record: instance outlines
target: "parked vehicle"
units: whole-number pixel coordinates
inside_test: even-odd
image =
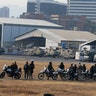
[[[93,74],[93,79],[96,80],[96,73]]]
[[[86,80],[90,79],[90,72],[86,70],[86,72],[80,71],[82,72],[78,72],[78,70],[75,74],[74,72],[72,73],[68,72],[67,74],[70,76],[68,76],[69,80],[77,80],[75,81],[82,80]]]
[[[43,80],[45,77],[49,78],[50,77],[54,80],[56,80],[58,77],[57,73],[55,71],[53,72],[49,72],[49,71],[44,65],[44,69],[39,72],[38,74],[38,78],[39,80]]]
[[[62,69],[59,68],[57,69],[55,75],[56,73],[59,77],[60,76],[61,79],[63,80],[67,80],[68,78],[68,72]]]
[[[91,79],[96,80],[96,74],[95,72],[91,78],[91,74],[89,70],[85,72],[82,72],[82,75],[84,80],[90,80]]]
[[[16,79],[20,79],[21,77],[21,68],[18,69],[13,72],[11,69],[12,68],[6,67],[0,75],[0,78],[4,78],[6,73],[8,77],[11,77]]]

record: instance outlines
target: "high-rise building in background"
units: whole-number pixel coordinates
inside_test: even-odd
[[[0,8],[0,17],[9,17],[9,8],[7,6],[3,6],[5,7]]]
[[[57,2],[53,0],[28,0],[27,3],[27,12],[30,13],[42,13],[46,15],[51,15],[55,14],[56,16],[56,14],[61,15],[66,15],[66,7],[67,5],[63,3]]]
[[[81,16],[79,15],[87,16],[85,17],[92,21],[96,20],[96,0],[67,0],[68,5],[67,10],[67,15],[78,15]]]

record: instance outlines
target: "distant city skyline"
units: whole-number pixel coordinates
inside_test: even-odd
[[[24,12],[26,12],[27,6],[27,0],[0,0],[0,8],[4,7],[5,6],[9,7],[10,9],[10,17],[14,16],[15,17],[20,17],[18,16]],[[64,3],[67,3],[67,0],[53,0],[56,1]]]

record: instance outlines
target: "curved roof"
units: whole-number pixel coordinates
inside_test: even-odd
[[[24,25],[37,26],[44,26],[53,27],[64,28],[61,26],[50,22],[43,20],[31,19],[27,19],[13,18],[0,18],[0,23],[3,24],[11,24],[20,25]]]
[[[19,36],[15,38],[16,41],[27,38],[32,37],[39,37],[44,36],[42,37],[49,38],[51,40],[58,42],[60,42],[64,40],[65,41],[84,41],[85,42],[91,40],[96,39],[96,35],[93,34],[89,32],[85,31],[75,31],[67,30],[63,30],[57,29],[59,30],[55,29],[57,30],[53,29],[35,29],[37,30],[33,30],[29,32],[26,32],[28,33],[21,35],[23,36]]]

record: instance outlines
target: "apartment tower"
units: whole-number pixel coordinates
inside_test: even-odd
[[[96,19],[96,0],[67,0],[68,5],[67,8],[67,15],[73,15],[77,16],[75,15],[82,16],[80,15],[86,16],[86,18],[92,21],[95,21]]]

